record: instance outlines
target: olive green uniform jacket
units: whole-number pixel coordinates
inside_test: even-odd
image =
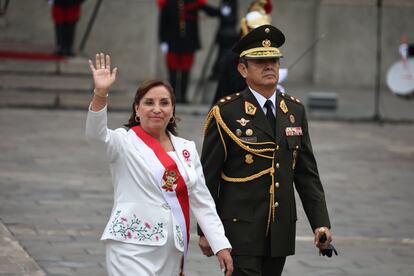
[[[285,256],[294,254],[297,216],[294,192],[294,183],[313,230],[321,226],[330,226],[323,188],[319,176],[317,166],[312,149],[304,107],[298,100],[278,91],[276,98],[276,131],[275,135],[263,111],[248,88],[244,91],[223,98],[210,111],[206,120],[205,133],[201,158],[207,185],[215,201],[218,213],[224,224],[226,235],[233,247],[232,255],[264,256],[269,255],[274,257]]]

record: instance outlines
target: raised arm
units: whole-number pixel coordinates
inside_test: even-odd
[[[89,60],[89,66],[92,72],[94,84],[94,94],[92,99],[91,108],[92,111],[98,111],[103,109],[107,104],[107,99],[109,91],[112,85],[116,81],[117,68],[114,68],[111,72],[111,63],[110,56],[103,53],[99,53],[101,54],[96,54],[94,67],[92,60]]]

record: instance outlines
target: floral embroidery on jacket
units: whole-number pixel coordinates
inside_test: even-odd
[[[180,246],[180,247],[184,248],[184,242],[183,235],[181,231],[181,229],[179,225],[177,225],[175,226],[176,230],[176,239],[178,243]]]
[[[121,212],[120,210],[117,210],[116,214],[113,220],[111,221],[111,225],[109,229],[110,234],[116,237],[121,237],[125,239],[133,239],[141,241],[149,240],[158,242],[160,238],[164,238],[164,223],[158,223],[152,227],[148,222],[143,222],[139,219],[135,215],[129,220],[125,217],[120,216]]]

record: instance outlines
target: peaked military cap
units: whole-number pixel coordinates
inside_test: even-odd
[[[283,45],[285,41],[285,36],[280,30],[275,27],[271,25],[263,25],[256,28],[249,33],[237,42],[233,48],[233,52],[238,53],[239,57],[243,57],[249,59],[277,58],[282,57],[279,47]]]

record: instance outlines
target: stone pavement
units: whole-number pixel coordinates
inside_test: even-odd
[[[0,275],[106,275],[104,265],[104,248],[99,239],[112,206],[112,191],[108,166],[103,157],[103,153],[93,151],[84,139],[85,110],[53,110],[18,108],[0,108],[0,220],[7,229],[0,225]],[[298,207],[297,244],[296,255],[288,258],[284,275],[361,275],[365,276],[414,275],[414,218],[412,214],[414,193],[413,185],[414,173],[414,124],[394,123],[379,124],[368,122],[350,122],[310,120],[310,129],[314,148],[324,186],[333,227],[334,243],[340,255],[330,259],[319,256],[313,245],[310,228],[302,209]],[[197,240],[193,220],[188,275],[220,276],[216,259],[203,257],[197,247]],[[181,136],[195,141],[200,150],[204,116],[193,115],[179,106],[176,110],[181,118],[179,131]],[[111,111],[109,123],[111,127],[120,126],[128,117],[128,113]],[[10,245],[4,250],[4,240],[8,240]]]

